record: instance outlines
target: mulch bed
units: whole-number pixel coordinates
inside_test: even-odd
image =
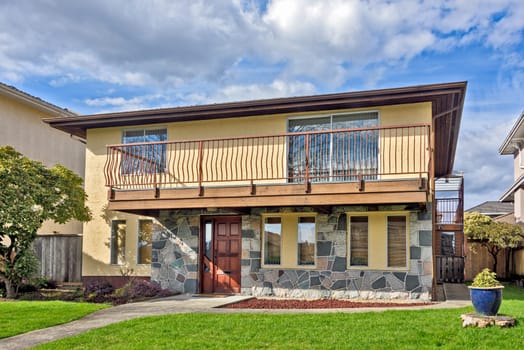
[[[282,299],[260,298],[254,298],[223,306],[225,308],[265,309],[318,309],[341,308],[366,308],[389,307],[402,307],[425,306],[433,304],[429,302],[406,302],[402,303],[384,302],[362,301],[354,301],[330,299],[302,300],[294,299]]]

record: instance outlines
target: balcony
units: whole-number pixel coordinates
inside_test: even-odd
[[[462,231],[464,218],[464,191],[463,176],[452,176],[454,177],[441,178],[435,181],[436,192],[435,205],[435,223],[439,231]]]
[[[323,206],[356,204],[425,203],[428,199],[428,181],[431,161],[430,144],[430,127],[426,124],[290,133],[272,135],[111,145],[107,146],[107,157],[104,169],[106,185],[109,189],[109,210],[138,211],[148,209],[186,208],[239,208],[257,206]]]

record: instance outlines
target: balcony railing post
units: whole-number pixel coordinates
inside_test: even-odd
[[[202,184],[203,180],[203,141],[199,141],[199,150],[198,169],[198,180],[199,192],[199,196],[203,196],[203,188]]]
[[[308,193],[310,192],[310,168],[309,147],[309,136],[311,135],[306,134],[305,137],[304,149],[305,151],[305,180],[304,178],[305,184],[305,192]]]

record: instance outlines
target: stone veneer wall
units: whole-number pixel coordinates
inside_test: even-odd
[[[347,224],[345,211],[366,211],[368,207],[362,206],[334,207],[331,214],[317,214],[317,269],[275,269],[261,268],[261,219],[260,214],[270,212],[311,212],[311,208],[253,208],[250,215],[242,215],[242,271],[241,290],[244,295],[285,297],[294,298],[348,298],[371,299],[430,299],[432,282],[432,249],[431,208],[423,213],[410,213],[410,270],[404,271],[346,270]],[[165,288],[184,293],[198,293],[198,259],[200,214],[220,214],[197,210],[187,211],[162,211],[153,232],[152,274],[151,278]],[[379,206],[378,211],[406,210],[402,204],[393,206]]]

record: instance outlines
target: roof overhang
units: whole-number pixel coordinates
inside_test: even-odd
[[[499,201],[504,202],[513,202],[514,200],[514,193],[518,190],[524,187],[524,174],[520,176],[514,181],[514,182],[502,195],[499,200]]]
[[[519,117],[508,134],[502,145],[500,146],[499,150],[499,154],[504,155],[512,155],[519,149],[524,145],[524,111]]]
[[[459,175],[454,175],[456,176],[449,176],[435,179],[435,191],[458,192],[462,191],[463,189],[463,176]]]
[[[0,96],[4,96],[12,99],[36,109],[49,115],[57,117],[72,117],[77,116],[77,114],[68,110],[59,107],[34,96],[28,94],[13,87],[0,83]]]
[[[86,130],[92,128],[102,128],[120,126],[132,126],[189,121],[244,117],[287,113],[308,112],[343,109],[373,107],[424,102],[432,102],[433,125],[435,132],[435,176],[444,176],[452,173],[463,106],[467,83],[463,82],[446,83],[397,88],[299,97],[282,98],[182,107],[89,115],[75,117],[47,119],[43,120],[53,127],[82,138],[86,138]]]

